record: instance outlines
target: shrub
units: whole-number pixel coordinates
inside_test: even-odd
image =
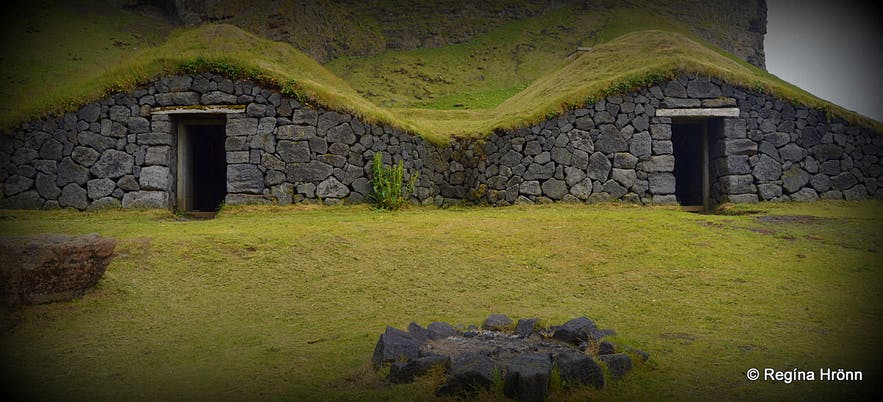
[[[384,166],[382,160],[382,156],[380,152],[375,152],[372,170],[372,179],[373,191],[370,196],[377,208],[385,210],[393,210],[398,209],[403,206],[407,201],[409,196],[413,191],[419,172],[413,172],[410,177],[407,183],[404,183],[404,166],[403,161],[399,161],[395,166]]]

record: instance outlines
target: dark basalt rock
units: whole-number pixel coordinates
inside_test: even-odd
[[[619,354],[600,355],[599,359],[608,365],[608,370],[612,376],[619,378],[632,369],[632,363],[630,357],[626,354]]]
[[[521,401],[544,401],[548,391],[552,362],[548,355],[522,355],[513,359],[507,367],[504,382],[504,393],[507,397],[519,399]]]
[[[420,343],[410,334],[392,327],[388,326],[384,334],[381,334],[378,342],[375,348],[372,361],[375,367],[379,367],[383,363],[388,363],[393,362],[399,359],[406,359],[410,360],[420,357]]]
[[[615,332],[610,329],[599,329],[593,321],[586,317],[573,319],[558,327],[538,328],[541,319],[535,318],[520,319],[516,326],[507,316],[495,314],[488,317],[480,329],[474,325],[467,326],[459,324],[456,328],[447,323],[433,322],[425,328],[414,322],[410,323],[407,332],[390,327],[381,335],[375,349],[373,361],[376,370],[388,362],[389,366],[388,380],[392,383],[408,383],[434,369],[441,369],[447,379],[435,390],[438,396],[469,397],[482,390],[489,389],[503,379],[503,391],[506,396],[524,401],[542,401],[546,399],[553,367],[558,371],[565,387],[578,386],[590,386],[600,390],[605,384],[604,372],[595,360],[604,361],[611,376],[618,378],[631,369],[632,363],[628,355],[615,353],[618,348],[608,341],[601,341],[597,348],[588,346]],[[645,361],[648,354],[622,345],[623,350],[637,354]],[[514,325],[515,333],[510,332]]]
[[[513,321],[508,317],[504,315],[498,314],[493,314],[488,316],[482,325],[481,328],[485,330],[500,331],[507,330],[513,325]]]
[[[489,389],[494,383],[496,368],[493,361],[488,357],[484,355],[476,353],[468,353],[452,359],[451,373],[447,380],[436,392],[436,396],[457,395],[472,395],[483,389]]]
[[[583,341],[586,341],[590,339],[595,339],[594,332],[597,328],[596,324],[591,320],[585,317],[581,317],[568,321],[563,325],[555,329],[554,338],[558,340],[576,345]]]
[[[428,337],[432,340],[442,339],[448,337],[457,335],[457,331],[454,327],[447,323],[441,322],[434,322],[429,324],[427,328],[428,332]]]
[[[394,383],[406,383],[414,381],[415,378],[423,375],[435,367],[441,367],[446,371],[450,370],[451,362],[450,357],[444,356],[426,356],[404,362],[396,362],[391,365],[388,379]]]
[[[600,390],[604,385],[604,378],[602,370],[592,358],[584,354],[573,352],[566,352],[555,357],[555,364],[563,381],[568,384],[581,385],[588,385]]]

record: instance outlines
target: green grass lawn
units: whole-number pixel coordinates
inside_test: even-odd
[[[650,360],[599,393],[583,390],[556,398],[648,399],[838,399],[874,391],[881,373],[879,362],[883,253],[883,203],[821,203],[739,206],[722,215],[691,214],[668,208],[615,205],[569,205],[451,209],[415,208],[386,214],[363,207],[245,207],[225,209],[214,221],[180,221],[168,212],[109,211],[96,213],[0,211],[0,228],[4,235],[51,232],[98,233],[118,239],[117,254],[99,285],[78,300],[3,311],[0,338],[1,389],[27,399],[122,400],[185,399],[355,400],[432,399],[433,381],[391,386],[369,368],[374,343],[387,324],[402,328],[412,321],[478,324],[490,313],[544,318],[555,324],[583,314],[620,333],[615,340],[650,352]],[[797,383],[749,382],[744,374],[749,367],[812,370],[828,367],[864,371],[862,383]]]

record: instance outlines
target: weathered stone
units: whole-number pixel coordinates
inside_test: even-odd
[[[153,190],[170,191],[173,184],[173,179],[169,168],[165,166],[149,166],[141,169],[139,181],[139,187],[144,190]]]
[[[833,186],[832,182],[829,176],[822,174],[817,174],[811,179],[810,184],[814,189],[820,193],[830,190]]]
[[[93,103],[85,106],[80,109],[77,113],[77,117],[89,123],[97,121],[100,115],[101,109],[98,104]]]
[[[814,127],[805,127],[801,132],[800,140],[803,146],[808,149],[813,147],[821,143],[822,134]]]
[[[410,334],[392,327],[388,326],[383,334],[381,334],[374,351],[372,361],[375,368],[379,367],[384,363],[390,363],[401,359],[412,360],[416,359],[420,357],[420,343]]]
[[[638,158],[631,154],[623,152],[614,154],[613,167],[616,168],[634,169],[638,162]]]
[[[147,148],[144,161],[144,165],[153,165],[168,166],[171,160],[171,148],[168,146],[152,146]]]
[[[570,165],[572,158],[572,153],[565,148],[554,147],[551,152],[551,159],[557,163],[563,165]]]
[[[626,354],[623,353],[619,354],[600,355],[598,359],[607,364],[609,374],[614,377],[619,378],[632,369],[632,363],[630,357]]]
[[[347,186],[338,181],[335,177],[329,177],[317,185],[317,196],[321,198],[342,198],[347,196],[350,192]]]
[[[457,335],[457,331],[454,327],[447,323],[441,322],[432,322],[427,327],[428,335],[429,339],[433,340],[437,340],[446,338]]]
[[[842,192],[845,199],[849,201],[853,201],[864,200],[869,199],[867,188],[863,185],[860,184]]]
[[[140,117],[131,117],[126,119],[129,132],[134,133],[145,133],[150,131],[150,122],[146,118]]]
[[[40,196],[49,200],[54,200],[58,198],[61,193],[61,189],[57,186],[56,181],[57,179],[55,175],[49,175],[41,173],[38,173],[36,177],[35,184],[36,189]]]
[[[753,184],[753,175],[728,175],[720,178],[721,192],[728,194],[737,194],[754,193],[756,189]]]
[[[539,318],[528,318],[526,319],[519,319],[516,326],[516,332],[519,336],[524,337],[528,337],[534,333],[536,329],[540,322]]]
[[[635,183],[637,178],[637,172],[633,169],[621,169],[614,168],[612,171],[611,178],[619,183],[627,189],[632,187]]]
[[[393,383],[407,383],[412,382],[415,378],[425,374],[435,367],[440,367],[444,370],[450,370],[451,358],[444,356],[425,356],[403,362],[395,362],[390,366],[390,370],[388,376],[389,381]]]
[[[130,209],[144,209],[165,208],[169,208],[169,193],[161,191],[133,191],[125,194],[122,201],[123,208]]]
[[[791,199],[794,201],[802,202],[817,201],[819,198],[817,194],[813,189],[807,187],[802,189],[790,195]]]
[[[278,142],[276,146],[277,151],[282,160],[287,163],[294,162],[309,162],[311,155],[308,142],[304,141],[290,141],[284,140]]]
[[[238,205],[267,205],[272,203],[272,200],[262,195],[253,194],[235,193],[228,193],[225,197],[223,201],[225,205],[229,205],[233,206]]]
[[[100,152],[116,147],[116,140],[113,138],[107,137],[100,134],[89,131],[83,131],[78,133],[78,141],[80,145],[88,146]]]
[[[527,171],[523,175],[524,180],[544,180],[552,178],[554,174],[555,170],[554,163],[550,162],[544,165],[533,163],[528,167]]]
[[[650,130],[651,138],[657,140],[670,140],[672,135],[671,128],[671,124],[650,124]]]
[[[601,133],[595,143],[595,148],[600,152],[607,154],[611,154],[617,152],[623,152],[628,150],[628,145],[618,130],[614,126],[606,125],[601,127]]]
[[[760,196],[763,200],[769,200],[773,199],[782,195],[782,188],[777,184],[768,183],[766,184],[761,184],[757,185],[758,192]]]
[[[736,195],[728,194],[722,194],[720,202],[725,203],[729,203],[746,204],[757,203],[759,200],[757,194],[734,194]]]
[[[550,152],[542,152],[535,157],[534,158],[534,163],[543,165],[551,161],[551,156]]]
[[[80,296],[88,289],[94,286],[102,276],[112,258],[116,242],[112,239],[93,235],[72,237],[64,235],[42,235],[22,237],[8,237],[0,238],[0,265],[0,302],[11,305],[44,303],[70,300]]]
[[[13,175],[6,179],[4,187],[4,192],[6,196],[9,196],[23,192],[31,188],[34,184],[34,180],[29,178],[17,175]]]
[[[548,355],[526,355],[522,354],[511,360],[506,370],[503,391],[506,396],[512,398],[517,398],[521,401],[544,401],[547,395],[552,364]]]
[[[778,150],[782,158],[787,161],[797,162],[803,160],[807,154],[805,150],[799,146],[793,143],[790,143]]]
[[[62,207],[69,207],[81,210],[85,209],[89,204],[87,197],[87,191],[75,183],[70,183],[63,187],[61,194],[58,199],[59,205]]]
[[[579,317],[566,322],[561,326],[556,328],[554,333],[553,338],[561,341],[577,345],[581,342],[595,339],[594,334],[597,327],[593,321],[585,317]]]
[[[790,134],[782,132],[775,132],[763,136],[764,141],[772,143],[776,147],[781,147],[786,144],[790,142]]]
[[[554,200],[560,200],[568,192],[568,188],[567,184],[563,181],[555,179],[549,179],[542,184],[542,190],[545,195]]]
[[[649,175],[649,188],[651,193],[661,195],[670,194],[674,194],[675,192],[676,183],[674,175],[670,173],[655,173]],[[654,197],[654,203],[661,203],[656,201]]]
[[[227,120],[226,129],[226,134],[228,137],[241,136],[251,136],[257,134],[259,120],[256,118],[232,118]]]
[[[59,142],[53,139],[49,139],[44,143],[40,149],[39,154],[40,158],[44,159],[59,160],[62,158],[64,145]]]
[[[203,105],[228,105],[237,103],[237,97],[234,95],[220,91],[210,91],[212,92],[203,93],[200,100]]]
[[[149,133],[142,133],[136,135],[137,143],[143,145],[174,145],[174,137],[171,133],[167,132],[151,132]]]
[[[759,157],[758,161],[753,170],[752,174],[758,181],[763,182],[777,180],[782,176],[782,166],[772,158],[764,154]]]
[[[513,167],[520,164],[522,158],[521,154],[513,150],[509,150],[508,152],[501,157],[500,162],[503,166]]]
[[[26,191],[7,198],[0,199],[0,207],[7,209],[40,209],[43,205],[43,201],[37,191],[29,190],[31,191]],[[47,201],[48,204],[50,202],[55,203],[55,201]]]
[[[811,148],[811,153],[816,160],[820,162],[824,162],[830,160],[834,160],[841,159],[843,155],[843,150],[840,146],[833,144],[820,144]]]
[[[843,191],[853,187],[858,184],[858,180],[852,173],[848,172],[843,172],[835,176],[831,177],[831,183],[834,189]]]
[[[508,317],[504,315],[500,314],[490,314],[485,320],[480,327],[485,330],[498,331],[507,331],[512,329],[514,322]]]
[[[651,155],[651,150],[652,140],[650,134],[646,132],[641,132],[634,135],[630,141],[629,152],[640,159],[645,159]]]
[[[782,174],[783,188],[788,193],[793,193],[804,187],[810,181],[810,175],[806,172],[795,165],[793,166]]]
[[[355,135],[351,127],[348,123],[344,123],[335,127],[330,128],[327,133],[326,137],[328,142],[338,142],[350,145],[354,144],[357,140]]]
[[[477,353],[466,353],[458,356],[452,359],[451,366],[451,372],[446,382],[439,387],[436,391],[436,396],[444,396],[455,395],[466,396],[473,395],[481,390],[490,388],[494,384],[495,374],[495,367],[492,360],[488,357]]]
[[[333,168],[329,164],[314,160],[307,163],[292,163],[286,165],[286,175],[289,181],[296,182],[301,182],[305,181],[312,182],[319,182],[325,179],[333,173]]]
[[[519,186],[519,192],[522,194],[532,195],[537,196],[542,194],[542,190],[539,182],[534,180],[522,182]]]
[[[700,100],[696,99],[682,98],[675,98],[667,97],[663,99],[662,105],[667,108],[696,108],[700,107]]]
[[[112,180],[108,178],[102,178],[100,179],[95,179],[87,181],[87,194],[90,200],[96,200],[111,195],[116,188],[116,183]]]
[[[121,207],[121,203],[119,199],[112,197],[108,196],[108,197],[99,198],[91,203],[86,209],[88,211],[96,211],[117,208]]]
[[[125,175],[117,181],[117,186],[121,189],[125,191],[135,191],[140,190],[137,180],[133,175]]]
[[[107,150],[102,154],[97,162],[91,167],[90,172],[95,176],[101,178],[117,178],[132,173],[132,168],[134,164],[134,157],[125,152],[114,150]]]
[[[264,187],[264,179],[263,175],[256,165],[250,164],[235,164],[231,165],[227,165],[227,193],[234,193],[262,194]]]
[[[674,172],[674,167],[675,161],[673,155],[661,155],[657,156],[652,156],[649,161],[644,161],[644,171],[649,172]]]
[[[602,370],[592,358],[586,355],[575,352],[558,354],[554,359],[554,364],[557,368],[562,380],[569,384],[591,386],[598,390],[604,387],[604,376]]]
[[[725,141],[725,149],[724,151],[725,155],[746,155],[750,156],[756,154],[758,148],[757,143],[749,139],[729,139]]]
[[[594,180],[601,181],[606,181],[610,172],[612,165],[606,156],[600,152],[595,152],[590,156],[587,174],[588,177]]]

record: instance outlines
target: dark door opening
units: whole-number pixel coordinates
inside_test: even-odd
[[[707,180],[706,143],[706,128],[703,122],[696,123],[672,124],[672,138],[674,158],[674,172],[676,184],[676,196],[679,203],[683,206],[705,206],[707,193],[705,189]]]
[[[179,142],[179,182],[178,209],[183,212],[213,212],[218,210],[226,195],[226,174],[225,125],[206,122],[202,122],[195,124],[182,124],[180,132],[181,138]]]

